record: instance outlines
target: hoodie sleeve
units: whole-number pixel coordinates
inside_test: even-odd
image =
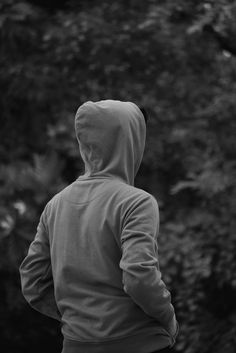
[[[127,213],[123,224],[123,228],[121,236],[122,257],[120,263],[120,267],[123,272],[123,282],[124,290],[145,313],[154,318],[163,326],[172,337],[174,343],[178,329],[178,325],[175,316],[174,308],[171,303],[171,296],[162,279],[158,259],[157,236],[159,229],[159,214],[157,202],[151,195],[142,195],[132,206]]]
[[[60,321],[60,314],[57,307],[54,295],[54,288],[51,265],[49,240],[46,226],[45,209],[40,218],[35,238],[29,248],[28,253],[19,268],[21,280],[22,293],[26,300],[30,305],[31,307],[45,315]]]

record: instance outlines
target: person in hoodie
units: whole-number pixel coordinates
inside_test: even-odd
[[[110,100],[104,100],[97,102],[89,101],[80,106],[75,116],[75,131],[79,143],[80,153],[85,165],[85,173],[63,190],[54,196],[47,204],[41,216],[35,238],[31,244],[27,255],[20,267],[21,284],[24,297],[33,308],[46,315],[60,321],[63,338],[63,353],[148,353],[166,351],[174,345],[178,330],[178,326],[170,293],[164,284],[159,266],[157,238],[159,229],[159,215],[157,201],[152,195],[134,186],[134,179],[143,157],[146,135],[146,126],[143,113],[135,103]]]

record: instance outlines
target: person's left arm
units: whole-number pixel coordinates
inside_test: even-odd
[[[46,220],[46,213],[45,209],[40,218],[35,238],[30,245],[27,255],[21,264],[19,269],[21,280],[21,286],[23,295],[31,307],[45,315],[58,320],[61,321],[61,316],[57,306],[54,294],[54,286],[52,272],[50,253],[50,247],[48,234]]]

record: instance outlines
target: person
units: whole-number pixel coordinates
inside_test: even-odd
[[[60,321],[63,338],[63,353],[148,353],[166,351],[174,345],[178,331],[178,325],[171,299],[171,295],[163,281],[159,265],[157,239],[159,228],[159,214],[157,201],[151,194],[134,186],[134,180],[142,160],[146,137],[145,113],[135,103],[113,100],[104,100],[96,102],[88,101],[78,108],[75,119],[75,129],[81,156],[85,165],[85,172],[48,202],[41,216],[35,238],[31,244],[27,255],[20,267],[21,284],[24,297],[33,308],[46,315]]]

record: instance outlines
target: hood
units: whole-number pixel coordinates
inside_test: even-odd
[[[142,160],[145,145],[146,135],[146,125],[143,115],[138,106],[131,102],[126,102],[111,100],[104,100],[96,102],[89,101],[80,106],[76,114],[75,121],[75,130],[80,149],[81,156],[85,164],[85,172],[84,177],[101,176],[111,176],[119,178],[133,186],[134,180]]]

